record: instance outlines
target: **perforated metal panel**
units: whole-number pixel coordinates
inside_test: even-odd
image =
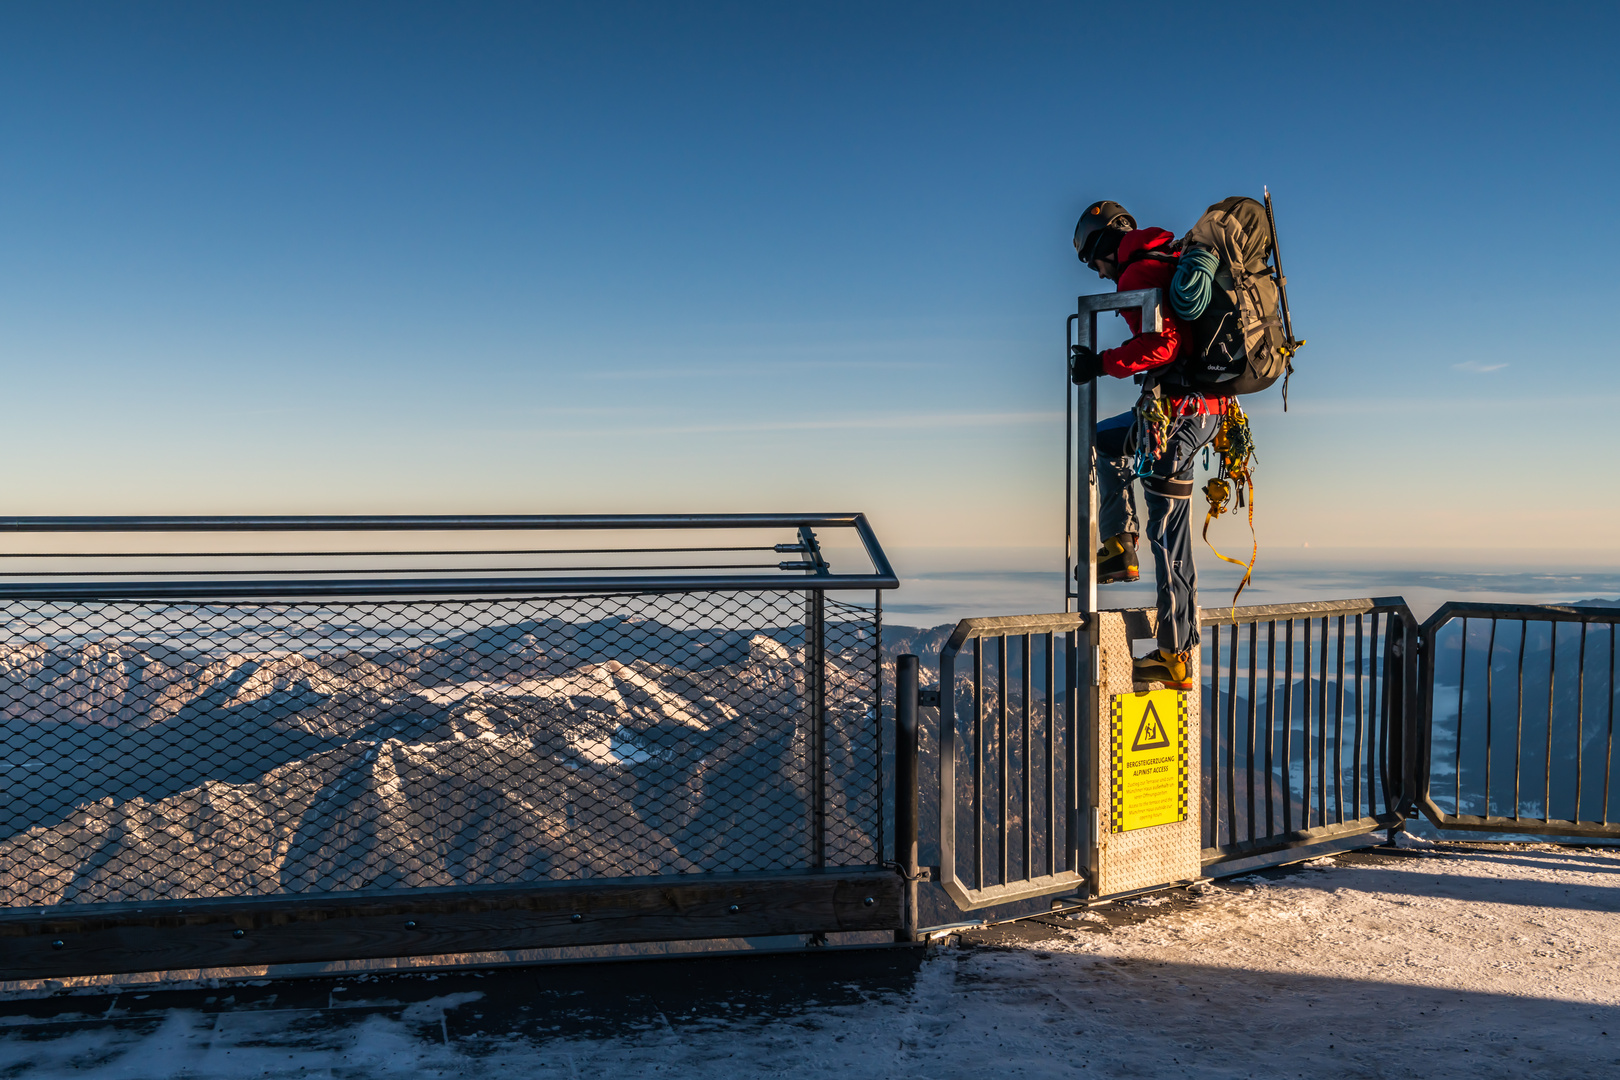
[[[1110,748],[1111,700],[1116,695],[1163,688],[1163,683],[1133,685],[1130,639],[1122,612],[1101,612],[1096,615],[1101,668],[1091,714],[1095,719],[1094,743],[1095,783],[1092,805],[1097,808],[1094,856],[1098,895],[1108,896],[1201,877],[1201,835],[1198,798],[1189,799],[1186,821],[1119,833],[1109,832],[1107,822],[1113,782]],[[1188,776],[1200,776],[1201,723],[1198,693],[1189,691],[1186,695],[1187,724],[1185,740]]]

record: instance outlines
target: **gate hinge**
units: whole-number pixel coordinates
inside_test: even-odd
[[[940,690],[935,689],[930,690],[918,690],[918,706],[924,708],[939,708],[941,704]]]

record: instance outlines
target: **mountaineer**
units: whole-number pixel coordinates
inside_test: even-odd
[[[1140,682],[1159,681],[1174,689],[1192,690],[1191,652],[1197,647],[1199,612],[1191,535],[1190,504],[1194,488],[1194,456],[1220,432],[1229,398],[1190,388],[1177,379],[1175,369],[1186,348],[1188,328],[1167,312],[1160,332],[1143,333],[1139,311],[1122,310],[1134,336],[1119,347],[1099,352],[1075,345],[1070,358],[1071,379],[1078,384],[1103,376],[1137,379],[1145,389],[1135,409],[1098,422],[1096,436],[1100,534],[1107,538],[1098,554],[1098,583],[1135,581],[1140,576],[1136,545],[1141,531],[1131,484],[1140,475],[1147,504],[1147,535],[1153,553],[1157,595],[1157,650],[1133,662],[1133,678]],[[1172,250],[1173,234],[1161,228],[1140,228],[1122,205],[1104,200],[1088,206],[1075,228],[1074,245],[1080,260],[1123,291],[1158,287],[1168,296],[1179,259]]]

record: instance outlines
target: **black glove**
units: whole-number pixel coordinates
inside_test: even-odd
[[[1106,374],[1101,356],[1088,346],[1071,346],[1070,365],[1071,380],[1077,385],[1096,379]]]

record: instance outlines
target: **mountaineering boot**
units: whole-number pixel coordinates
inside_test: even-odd
[[[1181,656],[1159,649],[1143,657],[1133,660],[1133,680],[1137,682],[1162,682],[1168,689],[1187,690],[1193,689],[1189,662]]]
[[[1097,571],[1099,584],[1134,582],[1139,580],[1139,562],[1133,536],[1127,532],[1106,539],[1098,553]]]

